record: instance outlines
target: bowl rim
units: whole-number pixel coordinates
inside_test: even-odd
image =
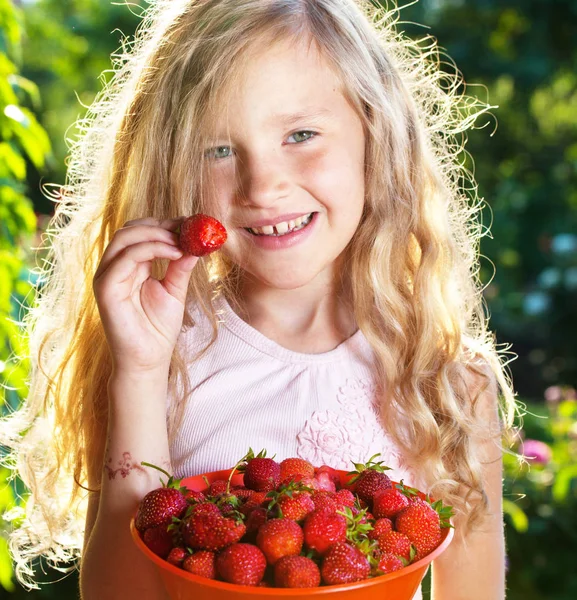
[[[453,527],[442,529],[442,541],[430,554],[400,570],[355,582],[335,585],[324,585],[306,588],[288,588],[245,586],[207,578],[190,573],[169,563],[150,550],[143,541],[135,525],[135,517],[132,517],[130,523],[130,531],[133,541],[141,552],[156,564],[155,565],[171,574],[176,575],[189,581],[211,588],[225,591],[246,593],[249,589],[251,594],[267,596],[280,595],[310,595],[314,589],[314,594],[325,594],[371,587],[406,575],[423,568],[428,568],[431,562],[447,548],[453,539],[454,531]],[[218,478],[230,475],[231,469],[227,469],[185,478],[181,481],[186,486],[186,481],[209,476]],[[347,472],[338,471],[342,476]],[[422,496],[426,496],[422,492],[418,492]],[[393,484],[399,483],[393,480]]]

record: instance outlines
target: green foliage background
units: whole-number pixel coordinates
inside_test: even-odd
[[[471,92],[497,106],[484,129],[471,132],[467,148],[473,157],[479,192],[490,208],[484,211],[484,222],[491,225],[492,237],[482,240],[482,278],[492,326],[500,343],[511,343],[519,358],[510,366],[519,396],[532,402],[537,417],[527,416],[523,435],[548,442],[554,453],[549,463],[520,471],[514,462],[506,461],[505,501],[509,558],[509,598],[564,600],[576,596],[569,558],[577,555],[575,440],[577,433],[575,403],[570,394],[559,404],[544,406],[541,395],[549,385],[577,382],[577,109],[577,0],[422,0],[401,10],[402,27],[412,36],[434,35],[462,72]],[[121,32],[131,37],[145,0],[133,0],[129,6],[102,0],[31,0],[22,3],[0,0],[0,372],[5,388],[1,388],[0,408],[16,407],[25,395],[27,363],[14,360],[27,352],[18,334],[18,323],[36,285],[31,247],[37,244],[44,219],[54,208],[40,190],[42,182],[65,183],[66,136],[72,139],[77,132],[70,128],[109,76],[110,54],[120,47]],[[0,598],[24,598],[24,592],[13,583],[4,535],[0,537]],[[6,471],[0,471],[0,512],[16,503],[16,492],[24,493],[17,479],[8,482]],[[75,598],[75,576],[25,597]],[[47,579],[59,579],[54,572]]]

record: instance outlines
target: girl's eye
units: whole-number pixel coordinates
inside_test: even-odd
[[[230,157],[234,151],[228,146],[216,146],[218,147],[211,148],[205,152],[205,156],[210,159],[224,159]],[[302,143],[307,141],[317,135],[316,132],[305,130],[293,133],[288,139],[292,138],[296,141],[289,143]]]
[[[210,149],[205,152],[205,156],[208,158],[221,159],[229,157],[231,153],[231,148],[227,146],[219,146]]]
[[[289,139],[291,138],[295,138],[296,143],[301,143],[308,140],[312,138],[317,134],[314,132],[306,130],[296,132],[290,136],[289,135]]]

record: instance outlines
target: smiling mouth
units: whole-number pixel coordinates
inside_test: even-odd
[[[280,237],[300,230],[307,226],[311,222],[314,212],[308,214],[291,221],[283,222],[274,225],[270,225],[261,227],[245,228],[250,234],[257,236],[261,236]]]

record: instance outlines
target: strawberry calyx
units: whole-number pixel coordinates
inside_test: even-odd
[[[378,568],[379,558],[378,559],[379,551],[378,544],[377,540],[370,540],[367,538],[359,541],[351,541],[352,545],[356,547],[367,559],[369,562],[372,573],[376,574],[377,568]]]
[[[403,479],[401,479],[400,483],[396,484],[394,487],[402,493],[408,498],[411,499],[419,496],[419,491],[415,488],[405,485]]]
[[[303,483],[292,479],[288,484],[281,484],[278,488],[267,493],[265,498],[272,498],[267,506],[267,510],[270,511],[276,506],[279,518],[284,518],[280,504],[280,500],[284,497],[292,498],[295,492],[304,492],[302,491],[311,492],[315,491],[310,487]]]
[[[450,522],[450,518],[455,515],[453,507],[448,505],[444,505],[441,499],[440,499],[430,504],[430,506],[439,514],[440,520],[440,527],[443,528],[455,528]]]
[[[166,484],[161,478],[160,482],[164,488],[170,488],[178,490],[185,496],[189,491],[187,487],[181,485],[182,478],[178,479],[171,475],[165,470],[158,466],[141,460],[141,465],[153,468],[157,470],[162,473],[168,477]]]
[[[350,542],[357,545],[366,541],[372,541],[368,539],[368,533],[373,530],[373,525],[366,521],[367,508],[361,510],[355,515],[349,506],[342,511],[335,511],[346,518],[347,524],[346,538]]]
[[[353,463],[355,470],[347,473],[348,476],[353,475],[353,477],[348,481],[349,485],[355,483],[363,472],[367,470],[372,470],[383,473],[388,470],[392,470],[392,468],[387,466],[383,464],[383,461],[374,461],[380,454],[379,452],[368,459],[366,463]]]

